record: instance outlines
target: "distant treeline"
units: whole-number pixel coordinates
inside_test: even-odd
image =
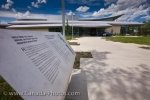
[[[141,29],[142,33],[142,35],[149,35],[150,37],[150,20],[149,22],[145,22]]]

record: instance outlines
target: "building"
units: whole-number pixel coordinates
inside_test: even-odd
[[[0,23],[0,28],[4,29],[8,27],[10,25],[5,23]]]
[[[77,34],[81,36],[84,35],[101,35],[105,32],[107,32],[115,34],[125,34],[123,35],[130,34],[139,34],[141,33],[140,29],[143,24],[144,23],[134,22],[118,22],[113,20],[115,20],[121,16],[123,15],[117,15],[119,16],[115,16],[104,18],[94,19],[88,18],[90,19],[85,18],[87,19],[70,20],[67,19],[66,24],[66,26],[72,27],[73,29],[74,34]],[[45,31],[62,32],[62,21],[60,20],[55,20],[37,19],[19,19],[19,20],[9,23],[11,25],[6,28],[12,29],[25,30],[32,30]]]

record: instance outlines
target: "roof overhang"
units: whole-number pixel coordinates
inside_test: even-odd
[[[101,28],[104,27],[102,28],[107,27],[111,27],[113,25],[107,24],[69,24],[69,26],[77,27],[90,28]]]
[[[16,29],[21,28],[47,28],[58,27],[62,27],[62,24],[39,24],[35,25],[13,25],[6,27],[12,29],[18,28]],[[111,25],[109,24],[97,24],[99,23],[95,24],[97,23],[93,24],[89,23],[90,24],[83,24],[79,23],[81,24],[77,23],[79,24],[68,24],[69,26],[78,27],[92,28],[96,28],[100,27],[98,28],[103,27],[111,27]]]
[[[110,17],[97,18],[82,18],[78,20],[80,21],[113,21],[124,15],[125,14],[120,14],[122,15],[109,16]]]
[[[18,28],[16,29],[21,28],[43,28],[56,27],[61,27],[63,25],[61,24],[39,24],[35,25],[12,25],[7,27],[7,28],[11,29],[15,29]]]
[[[134,22],[109,22],[109,24],[113,25],[126,26],[139,26],[144,25],[144,23]]]
[[[128,25],[129,26],[134,26],[143,25],[143,23],[135,22],[123,22],[107,21],[68,21],[68,25],[70,26],[77,27],[94,28],[94,27],[96,28],[100,27],[98,28],[103,27],[110,27],[114,25],[124,26]],[[54,20],[52,21],[16,21],[11,23],[11,26],[6,27],[9,28],[15,28],[13,29],[18,28],[45,28],[62,27],[62,21],[60,20]],[[66,24],[67,26],[67,23]]]

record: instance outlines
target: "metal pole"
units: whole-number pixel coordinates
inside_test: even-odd
[[[72,40],[73,38],[73,11],[72,13]]]
[[[63,36],[65,39],[65,4],[64,0],[61,0],[62,8],[62,28]]]

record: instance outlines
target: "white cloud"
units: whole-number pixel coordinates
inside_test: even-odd
[[[0,17],[15,17],[15,13],[10,11],[0,11]]]
[[[70,10],[70,11],[65,14],[67,15],[66,18],[68,20],[77,20],[77,17],[75,13]]]
[[[86,6],[81,6],[77,8],[76,11],[81,12],[87,12],[90,8]]]
[[[27,6],[28,9],[31,9],[31,6]]]
[[[47,2],[47,0],[38,0],[35,2],[31,2],[31,5],[36,8],[39,8],[40,4],[46,4]]]
[[[119,18],[118,21],[134,21],[136,19],[142,19],[149,20],[149,17],[147,16],[150,16],[149,13],[150,9],[149,11],[150,7],[146,9],[142,9],[142,11],[140,7],[138,8],[129,9],[125,12],[127,13],[122,17]]]
[[[6,9],[7,9],[7,10],[11,8],[11,6],[15,3],[13,1],[9,0],[7,0],[5,4],[1,5],[1,8]]]
[[[41,0],[41,3],[45,3],[46,5],[47,1],[45,0]]]
[[[97,17],[101,16],[102,17],[106,15],[113,13],[112,12],[108,10],[106,10],[103,8],[102,7],[99,11],[95,11],[92,15],[93,17]]]
[[[146,0],[117,0],[115,4],[111,4],[108,8],[105,9],[103,8],[98,11],[93,12],[92,16],[95,17],[97,17],[107,15],[115,15],[124,14],[123,16],[118,19],[118,21],[133,21],[138,20],[142,18],[144,18],[146,20],[150,18],[146,16],[150,16],[150,3]],[[104,0],[108,2],[107,3],[111,2],[111,0]]]
[[[105,5],[111,4],[116,2],[117,1],[119,0],[103,0],[105,1]]]
[[[12,7],[12,11],[0,11],[1,14],[0,17],[6,17],[19,18],[26,18],[33,17],[30,12],[31,11],[27,11],[23,13],[22,12],[18,12],[13,8]]]
[[[145,16],[143,18],[147,20],[145,21],[150,21],[150,16]]]
[[[29,12],[31,11],[27,11],[23,13],[22,12],[18,12],[13,8],[12,7],[12,11],[0,11],[1,14],[0,17],[6,17],[19,18],[26,18],[33,17],[31,13]]]
[[[31,11],[26,11],[25,13],[17,12],[15,16],[17,17],[15,18],[27,18],[31,17],[30,12]]]
[[[17,12],[14,8],[10,9],[15,13]]]
[[[66,0],[68,3],[81,5],[94,6],[99,6],[101,2],[102,4],[104,0]]]
[[[69,16],[75,15],[76,14],[71,11],[71,10],[67,13],[65,14]]]
[[[40,18],[52,20],[61,20],[62,16],[61,15],[57,15],[45,14],[38,14],[32,13],[29,11],[23,12],[25,13],[19,12],[5,11],[0,11],[0,17],[7,17],[18,18],[16,19],[21,18]]]
[[[36,8],[40,7],[39,6],[36,2],[31,2],[31,5]]]

